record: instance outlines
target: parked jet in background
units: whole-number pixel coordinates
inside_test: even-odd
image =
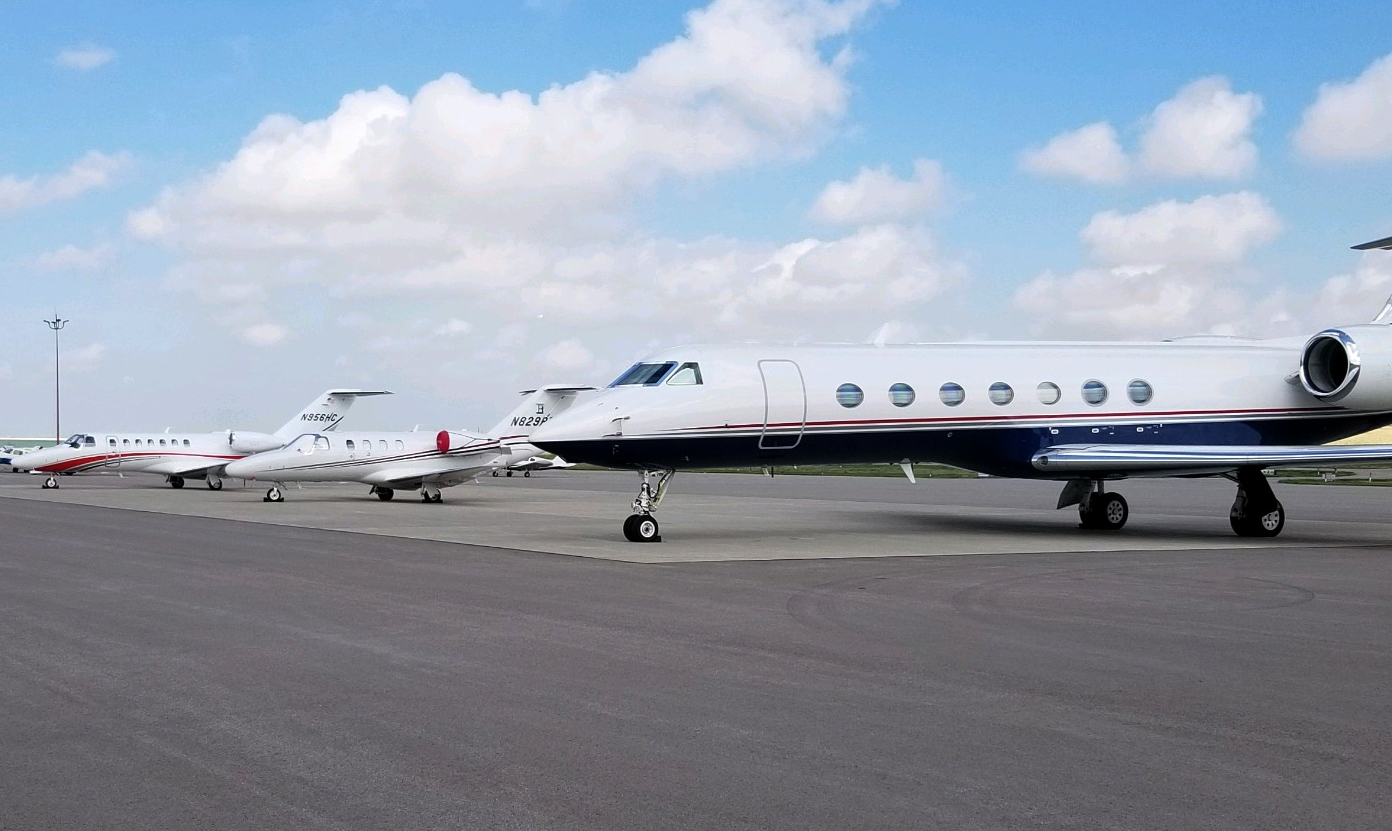
[[[1309,338],[1265,340],[1198,336],[1157,343],[998,343],[885,346],[695,346],[662,352],[633,366],[601,393],[545,425],[531,437],[536,445],[573,461],[638,470],[643,478],[624,531],[630,541],[660,541],[655,512],[676,469],[814,464],[887,463],[939,462],[996,476],[1063,480],[1058,508],[1078,504],[1083,528],[1120,529],[1130,514],[1125,498],[1106,490],[1106,482],[1136,476],[1225,476],[1238,485],[1229,523],[1239,536],[1276,536],[1285,524],[1285,513],[1262,472],[1264,467],[1392,460],[1392,445],[1322,446],[1392,422],[1392,302],[1391,298],[1374,322],[1322,330]],[[1392,249],[1392,238],[1361,246]]]
[[[566,409],[589,387],[550,386],[525,392],[523,402],[485,436],[455,431],[379,433],[359,432],[334,434],[304,433],[282,449],[258,454],[227,465],[225,472],[228,477],[273,482],[263,501],[284,502],[283,485],[288,482],[358,482],[369,485],[381,501],[391,500],[397,490],[418,490],[426,503],[442,503],[441,489],[464,483],[484,474],[524,462],[537,449],[526,442],[532,431]]]
[[[506,476],[511,477],[514,472],[522,472],[524,476],[529,477],[533,471],[551,470],[572,468],[576,465],[556,456],[535,455],[537,448],[528,444],[526,450],[521,446],[514,447],[514,458],[520,453],[533,453],[518,461],[509,463],[503,471]],[[499,470],[492,470],[492,476],[496,477],[500,475]]]
[[[211,490],[221,490],[220,470],[227,464],[250,454],[279,448],[309,428],[327,431],[335,429],[358,397],[391,394],[381,390],[333,389],[324,392],[273,434],[247,431],[226,431],[207,433],[135,433],[114,431],[75,434],[59,445],[34,450],[12,459],[15,470],[50,473],[41,486],[46,489],[59,487],[55,474],[71,474],[105,470],[163,475],[172,487],[181,488],[187,478],[203,478]]]

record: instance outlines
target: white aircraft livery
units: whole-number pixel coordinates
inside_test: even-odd
[[[1277,464],[1321,464],[1392,460],[1392,445],[1321,446],[1392,422],[1392,302],[1391,298],[1373,323],[1325,329],[1308,338],[1263,340],[1200,336],[1155,343],[969,343],[890,346],[694,346],[664,351],[633,366],[601,392],[536,430],[531,442],[568,460],[640,471],[641,485],[623,532],[632,542],[661,540],[654,514],[675,470],[716,467],[772,467],[805,464],[895,463],[939,462],[995,476],[1063,480],[1058,508],[1077,504],[1083,528],[1120,530],[1130,514],[1125,498],[1106,489],[1106,482],[1136,476],[1226,476],[1238,485],[1229,521],[1239,536],[1276,536],[1285,524],[1285,512],[1261,471]],[[1392,248],[1392,238],[1358,247]]]
[[[14,459],[11,464],[18,471],[49,472],[41,487],[58,488],[56,474],[67,475],[102,470],[163,475],[172,487],[181,488],[187,478],[204,478],[210,489],[220,490],[222,486],[220,472],[226,464],[248,455],[281,447],[307,429],[332,430],[338,426],[355,400],[360,397],[391,394],[383,390],[331,389],[317,396],[299,413],[273,434],[235,430],[206,433],[135,433],[115,431],[75,434],[57,445],[32,451]]]
[[[370,491],[386,502],[393,498],[397,490],[420,490],[423,502],[442,503],[441,489],[461,484],[488,472],[526,463],[537,448],[525,442],[532,431],[571,405],[579,394],[594,389],[589,387],[549,386],[524,392],[523,402],[486,435],[444,430],[436,432],[402,432],[304,433],[282,449],[257,454],[226,465],[226,477],[273,482],[263,501],[283,502],[285,482],[358,482],[372,486]]]

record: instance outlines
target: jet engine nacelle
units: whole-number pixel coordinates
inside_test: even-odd
[[[282,440],[273,435],[263,433],[244,431],[228,431],[228,446],[235,452],[246,454],[252,454],[264,452],[281,448],[285,444]]]
[[[1377,324],[1364,324],[1324,330],[1313,336],[1303,347],[1300,364],[1300,380],[1306,390],[1326,402],[1340,404],[1351,409],[1392,409],[1392,326]]]

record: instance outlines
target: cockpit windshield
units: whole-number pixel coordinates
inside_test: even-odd
[[[664,362],[660,363],[637,363],[611,383],[609,387],[628,386],[656,386],[676,366],[676,362]]]
[[[293,449],[302,454],[309,454],[319,450],[326,450],[330,449],[329,441],[325,436],[318,434],[302,434],[288,445],[286,449]]]
[[[95,446],[95,436],[84,434],[73,434],[63,442],[74,448],[78,448],[84,446]]]

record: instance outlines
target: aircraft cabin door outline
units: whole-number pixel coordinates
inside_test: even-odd
[[[805,383],[800,368],[796,362],[783,359],[759,360],[758,365],[763,383],[765,408],[763,429],[760,435],[758,446],[760,450],[788,450],[797,447],[805,429],[807,410]],[[788,432],[788,425],[796,425],[796,433]]]

